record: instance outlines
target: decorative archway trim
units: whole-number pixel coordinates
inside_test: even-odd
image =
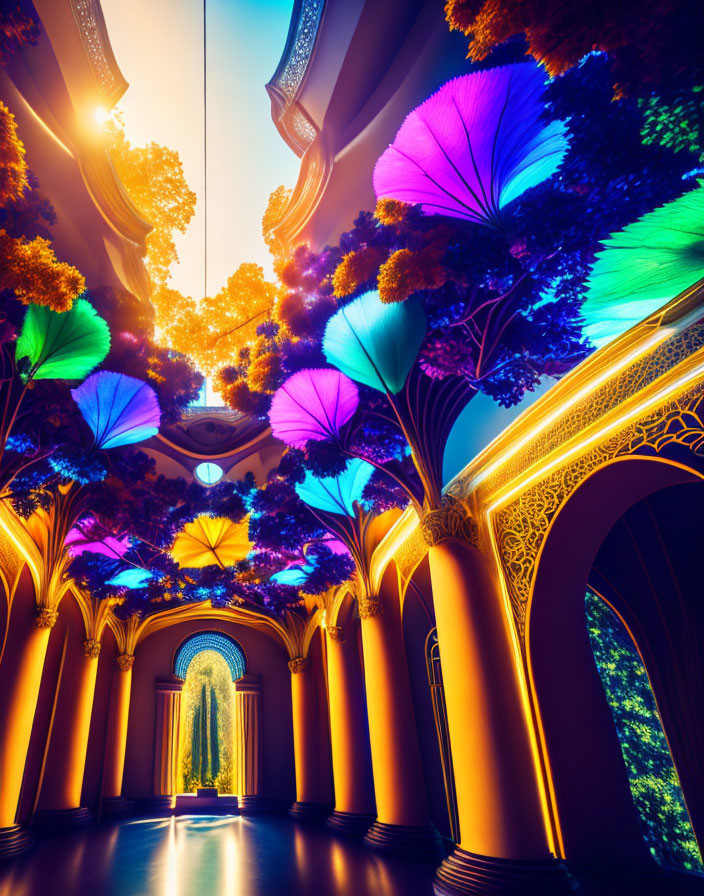
[[[205,650],[210,650],[219,653],[225,660],[230,670],[233,682],[241,678],[246,673],[246,659],[243,649],[233,638],[221,632],[215,631],[203,631],[191,635],[180,644],[175,653],[173,667],[174,674],[180,678],[185,679],[190,665],[195,656]]]

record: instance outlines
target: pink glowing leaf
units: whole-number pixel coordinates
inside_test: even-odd
[[[305,369],[294,374],[286,380],[273,396],[269,416],[273,434],[287,445],[302,448],[309,440],[326,441],[335,439],[339,436],[341,427],[351,419],[358,405],[359,399],[357,385],[348,377],[336,369]]]
[[[70,529],[65,538],[65,544],[71,557],[76,557],[86,553],[98,554],[114,559],[121,559],[130,548],[130,539],[126,536],[119,538],[109,535],[103,538],[97,537],[90,532],[92,519],[78,523]]]
[[[566,123],[559,121],[545,123],[543,97],[545,73],[533,63],[519,63],[469,74],[449,81],[407,116],[394,141],[376,163],[373,180],[377,198],[391,198],[411,204],[420,204],[426,213],[462,218],[492,226],[499,226],[501,209],[527,190],[552,176],[559,167],[568,147]]]

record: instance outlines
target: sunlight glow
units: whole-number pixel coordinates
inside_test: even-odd
[[[96,106],[93,112],[93,118],[95,123],[101,128],[106,124],[110,118],[110,113],[105,108],[101,106]]]

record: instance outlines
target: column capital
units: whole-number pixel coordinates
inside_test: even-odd
[[[39,628],[53,628],[58,618],[58,609],[54,607],[38,606],[36,612],[35,625]]]
[[[307,658],[299,656],[291,659],[288,663],[288,667],[292,674],[300,673],[304,671],[307,665]]]
[[[135,659],[134,654],[124,653],[117,656],[117,664],[121,671],[127,671],[131,669],[134,663]]]
[[[379,596],[358,596],[358,606],[360,618],[363,619],[375,617],[382,614],[384,608],[382,600]]]
[[[169,675],[167,676],[157,676],[155,680],[155,689],[157,693],[179,693],[183,690],[184,680],[175,675]]]
[[[455,538],[469,543],[476,546],[478,542],[478,527],[475,521],[470,515],[463,503],[452,495],[443,495],[441,508],[427,510],[420,521],[421,534],[428,547],[433,547],[450,538]]]
[[[84,653],[87,658],[96,658],[99,656],[101,648],[101,643],[99,640],[92,638],[87,638],[83,643]]]
[[[342,641],[344,636],[344,630],[342,626],[327,626],[326,630],[331,640],[338,642]]]
[[[256,673],[251,673],[247,672],[239,679],[234,682],[235,693],[261,693],[262,688],[261,675]]]

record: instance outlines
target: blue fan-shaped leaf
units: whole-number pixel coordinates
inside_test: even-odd
[[[383,304],[376,292],[368,292],[338,310],[327,323],[323,343],[323,350],[328,361],[351,378],[380,391],[395,394],[400,392],[415,361],[426,333],[426,317],[420,301],[413,297],[402,303]]]
[[[137,589],[142,587],[148,583],[153,577],[152,573],[147,570],[135,567],[129,567],[119,572],[108,580],[106,584],[118,587],[130,589]]]
[[[307,564],[303,566],[291,566],[276,573],[271,576],[270,580],[278,584],[299,587],[303,585],[307,580],[310,573],[314,571],[315,567],[313,564]]]
[[[354,458],[348,461],[345,470],[338,476],[319,478],[308,471],[303,482],[295,486],[298,497],[313,508],[330,513],[355,516],[354,502],[361,502],[363,492],[374,471],[374,467],[366,461]]]
[[[160,423],[160,411],[156,394],[150,386],[141,380],[120,373],[101,371],[92,375],[71,393],[85,420],[94,434],[96,447],[106,449],[140,442],[156,434]]]

